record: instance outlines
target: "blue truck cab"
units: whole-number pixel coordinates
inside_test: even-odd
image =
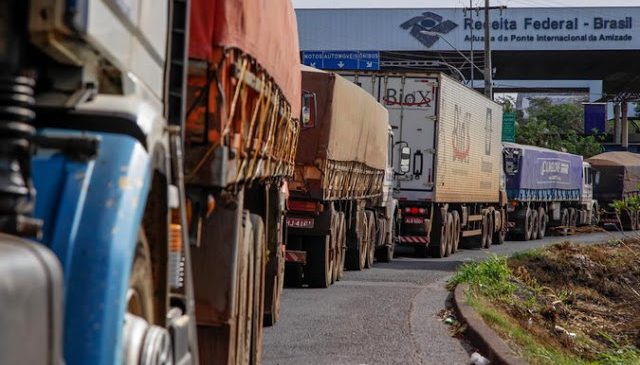
[[[185,34],[188,12],[187,1],[33,0],[29,1],[11,0],[0,5],[0,12],[10,15],[0,27],[0,41],[10,46],[0,50],[0,141],[0,186],[0,258],[10,279],[23,284],[0,288],[3,301],[25,296],[23,292],[40,288],[48,307],[16,306],[14,315],[29,318],[46,309],[47,321],[30,330],[47,333],[34,340],[27,329],[13,329],[0,319],[0,363],[61,364],[106,364],[197,363],[189,251],[183,244],[187,235],[170,235],[186,227],[181,172],[181,132],[184,92]],[[31,270],[44,273],[29,280],[18,276],[19,272]],[[30,264],[15,259],[18,255],[39,257]],[[29,247],[31,251],[17,252],[15,247]],[[9,346],[23,341],[24,346]]]

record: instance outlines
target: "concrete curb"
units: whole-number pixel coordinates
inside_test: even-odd
[[[513,352],[503,340],[489,327],[475,310],[467,304],[465,294],[468,289],[468,285],[464,284],[460,284],[455,288],[453,297],[454,307],[459,320],[467,325],[465,333],[473,346],[477,347],[481,354],[491,361],[491,365],[527,365],[525,361],[515,356]]]

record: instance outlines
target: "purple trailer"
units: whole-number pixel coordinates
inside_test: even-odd
[[[597,215],[591,189],[593,174],[588,163],[583,162],[582,156],[543,148],[512,143],[503,143],[503,154],[507,196],[509,200],[509,231],[511,236],[524,240],[543,238],[546,232],[547,225],[570,227],[580,225],[590,224]]]

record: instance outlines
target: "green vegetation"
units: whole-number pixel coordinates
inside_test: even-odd
[[[488,259],[478,262],[470,262],[462,265],[455,274],[451,280],[450,284],[454,286],[461,283],[467,283],[477,288],[484,295],[494,298],[502,298],[513,293],[515,286],[508,280],[511,275],[511,272],[508,266],[506,257],[500,257],[496,255],[491,255]]]
[[[639,258],[640,240],[633,240],[622,243],[583,246],[567,243],[521,252],[509,258],[492,255],[484,261],[470,262],[461,266],[448,283],[451,288],[462,283],[468,284],[470,289],[466,294],[466,301],[510,346],[516,354],[529,363],[537,365],[565,364],[588,365],[630,364],[640,365],[640,331],[635,323],[640,323],[640,307],[634,287],[640,286],[640,268],[636,267]],[[624,306],[615,306],[603,303],[628,303]],[[608,309],[603,311],[598,309],[604,307]]]
[[[587,158],[603,152],[601,136],[593,135],[583,136],[583,110],[580,104],[571,103],[554,105],[549,98],[536,98],[531,100],[531,104],[527,110],[528,118],[518,117],[516,124],[516,143],[538,146],[581,155]],[[515,111],[515,101],[511,98],[506,97],[496,100],[503,105],[505,111]]]

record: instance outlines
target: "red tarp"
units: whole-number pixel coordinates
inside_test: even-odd
[[[300,109],[301,77],[299,63],[299,49],[296,17],[290,0],[191,0],[190,48],[189,55],[193,58],[207,61],[211,59],[215,48],[220,46],[240,49],[254,58],[271,76],[281,89],[296,115]]]

